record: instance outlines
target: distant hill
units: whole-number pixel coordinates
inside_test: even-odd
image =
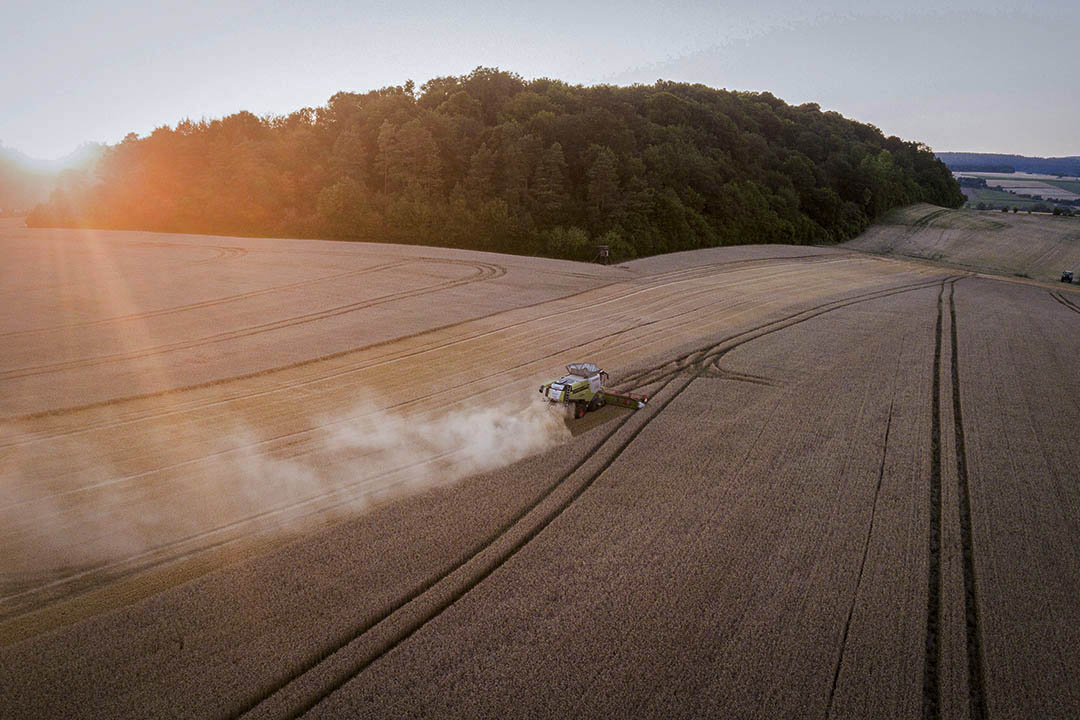
[[[14,211],[27,211],[48,200],[53,189],[61,182],[69,184],[75,181],[77,177],[86,175],[102,156],[105,149],[102,145],[87,143],[65,157],[54,161],[36,160],[16,150],[0,146],[0,213],[10,213]],[[86,178],[79,178],[78,182],[83,182]]]
[[[17,152],[0,146],[0,211],[28,210],[47,199],[55,181],[55,174],[32,169],[29,159]]]
[[[956,152],[938,152],[937,157],[942,160],[951,171],[984,172],[1021,172],[1075,177],[1080,175],[1080,156],[1053,158],[1031,157],[1018,155]]]
[[[957,208],[965,198],[945,166],[922,144],[885,136],[876,128],[808,104],[793,107],[767,93],[734,92],[661,80],[651,86],[576,86],[549,79],[528,80],[498,69],[478,68],[467,76],[434,78],[417,90],[412,82],[365,93],[337,93],[326,106],[269,118],[242,112],[217,120],[179,123],[141,138],[134,134],[107,150],[98,171],[104,182],[62,189],[30,215],[29,224],[104,227],[222,234],[327,237],[436,245],[590,260],[604,243],[616,259],[737,243],[806,243],[850,239],[892,207],[923,201]]]

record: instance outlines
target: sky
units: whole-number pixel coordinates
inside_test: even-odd
[[[583,85],[652,83],[659,79],[700,83],[719,88],[770,92],[792,104],[812,102],[906,139],[922,141],[939,151],[997,152],[1047,156],[1080,155],[1080,4],[1070,0],[911,0],[903,5],[875,0],[660,2],[651,1],[518,3],[488,0],[445,3],[408,0],[293,2],[241,0],[6,0],[0,7],[0,146],[43,159],[58,159],[85,142],[117,143],[130,131],[141,135],[182,120],[221,117],[244,109],[263,116],[323,105],[337,91],[360,92],[414,80],[418,86],[433,77],[467,74],[476,66],[497,67],[528,78],[549,77]]]

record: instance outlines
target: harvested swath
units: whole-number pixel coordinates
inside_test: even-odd
[[[1063,270],[1080,270],[1080,220],[1073,218],[967,210],[951,210],[921,204],[891,212],[886,219],[852,241],[845,243],[843,247],[902,258],[919,258],[966,269],[1010,276],[1020,276],[1043,281],[1058,281]]]

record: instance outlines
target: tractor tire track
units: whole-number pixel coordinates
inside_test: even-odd
[[[468,263],[461,261],[448,261],[452,263],[473,266],[477,272],[471,277],[448,281],[412,290],[388,294],[380,297],[271,322],[216,334],[192,340],[174,342],[127,353],[118,353],[57,363],[30,366],[0,372],[0,381],[47,374],[86,367],[145,358],[265,333],[335,317],[378,305],[427,294],[463,285],[494,279],[505,274],[506,270],[500,266],[486,263]]]
[[[1074,302],[1067,298],[1059,291],[1050,291],[1049,294],[1054,300],[1068,309],[1079,314],[1080,314],[1080,306],[1076,305]]]
[[[957,326],[955,304],[955,282],[950,287],[949,297],[951,348],[951,371],[953,412],[955,431],[957,474],[959,486],[959,508],[963,569],[965,613],[965,624],[967,647],[969,707],[971,720],[987,720],[986,695],[982,662],[981,635],[978,606],[971,505],[971,493],[967,469],[966,450],[963,423],[958,353]]]
[[[895,407],[897,390],[894,386],[882,444],[881,459],[866,536],[851,601],[845,623],[826,707],[826,719],[832,715],[836,691],[845,653],[847,649],[847,642],[856,604],[858,599],[875,524],[888,451],[891,426]],[[898,377],[900,355],[897,354],[898,366],[893,375]]]
[[[716,358],[709,365],[700,377],[707,377],[767,386],[775,386],[779,384],[775,381],[764,376],[736,371],[727,369],[721,366],[720,362],[720,358]]]
[[[928,566],[928,585],[923,679],[922,708],[923,720],[939,720],[941,716],[940,678],[939,674],[941,654],[941,587],[942,583],[941,556],[942,511],[941,502],[941,429],[940,406],[941,382],[941,352],[943,328],[943,297],[946,280],[942,280],[938,296],[931,400],[931,467],[929,509]]]
[[[934,280],[838,300],[773,321],[724,339],[710,346],[681,356],[680,360],[695,359],[680,373],[668,373],[653,394],[654,398],[672,390],[659,405],[652,404],[622,420],[593,447],[577,467],[558,479],[533,503],[500,528],[474,553],[440,576],[432,579],[372,621],[358,628],[333,646],[324,650],[270,688],[265,689],[231,717],[250,715],[298,717],[309,711],[365,669],[398,646],[447,609],[504,564],[557,518],[609,468],[650,423],[705,371],[707,363],[748,342],[807,321],[836,309],[879,298],[925,288],[944,281]],[[337,654],[375,630],[397,613],[411,616],[401,629],[387,628],[385,637],[374,638],[372,648],[358,659],[334,658]],[[316,685],[315,691],[290,690],[290,686],[321,668],[327,677],[309,678],[308,682]],[[600,453],[634,418],[640,418],[622,438],[600,458]],[[584,477],[575,482],[570,480],[580,472]],[[428,594],[427,608],[411,606],[424,604]],[[550,498],[552,507],[541,508]],[[600,464],[594,469],[589,467],[594,460]],[[534,513],[540,517],[525,522]]]
[[[246,255],[248,251],[243,248],[196,244],[140,242],[121,240],[123,241],[111,241],[107,243],[115,246],[140,247],[178,247],[196,249],[208,249],[216,252],[212,257],[185,263],[191,266],[217,262],[224,259]],[[78,279],[0,291],[0,296],[48,291],[77,286],[86,280]]]
[[[242,257],[248,255],[248,249],[237,246],[224,246],[158,241],[121,241],[113,244],[120,245],[125,245],[129,247],[150,248],[166,247],[192,249],[205,249],[215,251],[214,255],[208,258],[191,262],[191,266],[218,262],[224,260]]]
[[[787,319],[805,315],[805,319],[810,319],[823,313],[849,305],[899,293],[923,289],[943,282],[940,278],[927,281],[919,281],[881,290],[871,291],[828,302],[799,312]],[[633,384],[637,386],[643,386],[659,382],[671,376],[685,372],[688,359],[702,351],[698,349],[679,356],[656,369],[646,369],[627,375],[623,384]],[[761,326],[734,335],[729,339],[734,339],[757,332]],[[784,322],[785,318],[774,322]],[[950,278],[958,278],[961,276],[950,276]]]
[[[947,209],[939,209],[922,216],[912,223],[911,227],[920,228],[925,228],[931,226],[934,220],[950,211]]]
[[[297,282],[225,297],[151,311],[104,318],[78,323],[41,328],[36,328],[0,333],[0,338],[64,331],[79,328],[94,327],[119,322],[153,318],[216,306],[248,299],[285,290],[295,289],[315,284],[357,276],[389,269],[410,263],[404,261],[386,263],[356,270],[348,271]]]
[[[248,249],[237,246],[222,246],[205,244],[158,241],[118,241],[116,245],[125,245],[130,247],[151,248],[169,247],[176,248],[213,250],[216,254],[211,257],[195,261],[191,264],[196,265],[216,262],[221,260],[242,257],[248,254]]]

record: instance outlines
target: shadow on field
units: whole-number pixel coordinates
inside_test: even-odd
[[[615,406],[607,405],[597,410],[587,412],[583,418],[574,419],[570,411],[565,411],[564,420],[572,435],[576,437],[585,433],[592,429],[604,424],[623,417],[634,410]],[[552,412],[561,412],[560,408],[552,408]]]

